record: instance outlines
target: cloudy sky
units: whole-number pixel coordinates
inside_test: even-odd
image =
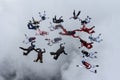
[[[119,56],[120,56],[119,52],[120,30],[119,32],[120,26],[120,8],[119,10],[120,5],[120,1],[118,0],[64,0],[0,0],[0,38],[1,36],[0,43],[0,76],[0,80],[119,80],[120,69]],[[38,12],[43,12],[45,9],[47,16],[51,19],[49,19],[45,21],[40,25],[43,30],[48,30],[49,24],[49,23],[54,15],[60,16],[64,16],[63,17],[65,21],[63,24],[66,29],[70,30],[75,29],[81,27],[79,21],[69,20],[69,16],[70,18],[74,9],[77,11],[81,10],[81,12],[80,17],[84,19],[88,14],[92,18],[91,23],[87,26],[91,26],[96,25],[95,29],[96,33],[93,35],[97,35],[102,32],[102,36],[101,36],[104,40],[101,44],[96,43],[95,42],[94,47],[91,51],[98,51],[98,59],[89,61],[93,64],[99,64],[100,66],[98,69],[98,74],[94,74],[90,72],[83,68],[76,68],[76,64],[80,64],[81,62],[81,56],[79,52],[81,51],[76,48],[79,46],[79,41],[70,37],[63,37],[63,42],[66,42],[65,47],[66,52],[70,55],[67,56],[63,55],[61,55],[58,61],[53,60],[51,55],[48,53],[51,51],[55,51],[60,46],[56,45],[55,45],[51,47],[47,46],[45,40],[44,42],[44,37],[38,36],[37,37],[36,46],[42,48],[46,48],[46,53],[43,58],[44,59],[44,63],[42,64],[38,63],[34,63],[33,61],[36,57],[37,53],[33,52],[28,56],[26,57],[22,55],[22,51],[19,49],[19,45],[20,46],[28,47],[29,45],[22,44],[22,40],[24,40],[25,39],[24,34],[28,34],[30,36],[34,36],[35,32],[30,30],[28,30],[26,25],[29,19],[30,21],[31,17],[34,17],[38,20],[39,19]],[[47,36],[53,38],[57,36],[57,31],[55,32],[51,32],[49,36]],[[82,38],[86,38],[87,34],[82,34],[82,33],[78,35],[82,37]]]

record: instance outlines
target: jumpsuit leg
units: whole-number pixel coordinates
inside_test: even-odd
[[[56,54],[56,56],[54,56],[54,59],[57,60],[60,55],[61,54]]]
[[[29,50],[27,49],[22,47],[18,47],[21,49],[25,51]]]

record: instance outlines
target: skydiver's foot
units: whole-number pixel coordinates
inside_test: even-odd
[[[47,43],[47,45],[50,45],[50,43]]]
[[[92,27],[95,28],[95,26]]]
[[[52,57],[56,60],[58,59],[56,57]]]
[[[95,70],[94,73],[97,73],[97,70]]]
[[[33,62],[37,62],[35,59]]]
[[[79,65],[76,65],[76,67],[79,67]]]
[[[40,63],[43,63],[43,61],[40,61]]]
[[[101,33],[98,35],[101,36]]]
[[[80,49],[82,47],[77,47]]]
[[[23,55],[26,56],[27,56],[27,53],[23,52]]]
[[[45,38],[45,40],[49,40],[51,39]]]
[[[22,41],[22,43],[25,43],[25,41]]]
[[[97,58],[97,56],[94,56],[94,58]]]
[[[103,39],[100,40],[103,41]]]
[[[96,67],[99,67],[99,65],[96,65]]]
[[[84,58],[86,56],[81,56]]]
[[[55,55],[55,53],[54,52],[50,52],[51,55]]]
[[[91,31],[90,34],[95,33],[95,31]]]
[[[62,34],[62,32],[59,32],[59,34]]]
[[[18,48],[22,49],[24,48],[20,47]]]
[[[68,55],[66,52],[65,55]]]
[[[93,52],[97,54],[99,52]]]

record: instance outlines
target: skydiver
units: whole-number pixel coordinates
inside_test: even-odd
[[[83,67],[83,66],[87,69],[91,72],[96,73],[97,73],[97,72],[96,68],[95,70],[93,69],[100,66],[98,65],[92,65],[85,60],[80,61],[82,62],[83,65],[84,66],[78,65],[75,66],[79,67]]]
[[[81,23],[81,25],[84,25],[90,23],[91,18],[88,16],[86,17],[88,18],[83,19],[85,20],[80,19]]]
[[[81,31],[78,29],[72,31],[68,31],[62,26],[58,26],[64,31],[59,33],[61,35],[66,35],[71,36],[75,38],[79,38],[80,40],[80,37],[79,36],[75,36],[76,32],[77,31]]]
[[[44,36],[50,34],[48,32],[40,30],[41,29],[37,29],[37,31],[35,35],[39,35]]]
[[[83,27],[79,30],[82,31],[83,31],[89,34],[95,33],[95,31],[91,29],[95,28],[95,26],[94,26],[90,28],[87,28],[84,24]]]
[[[29,48],[18,47],[21,49],[25,51],[26,51],[28,52],[23,52],[23,55],[28,55],[31,51],[35,50],[35,45],[32,43],[36,42],[35,41],[31,42],[31,46],[27,47]]]
[[[50,27],[47,27],[51,30],[49,31],[53,31],[59,29],[59,26],[63,26],[60,24],[53,26],[51,22],[50,23]]]
[[[54,31],[55,29],[54,24],[53,26],[51,22],[50,21],[50,26],[48,28],[51,30],[49,31]]]
[[[60,47],[56,52],[50,52],[51,55],[54,55],[53,59],[54,58],[56,61],[60,55],[60,54],[64,53],[66,56],[67,54],[64,49],[66,48],[63,46],[63,42],[62,44],[61,42]]]
[[[44,48],[43,52],[40,48],[38,48],[34,50],[38,53],[36,61],[35,59],[34,62],[38,62],[39,59],[41,64],[42,62],[43,64],[43,53],[47,52],[46,51]]]
[[[75,12],[75,9],[73,12],[73,16],[74,17],[70,17],[71,20],[73,18],[74,20],[79,19],[80,21],[80,18],[78,16],[80,15],[81,11],[78,11],[77,15]]]
[[[32,18],[33,24],[36,25],[40,24],[40,21],[35,20],[33,16]]]
[[[63,21],[62,16],[58,19],[56,19],[56,14],[55,17],[53,19],[53,23],[60,23],[64,22],[64,19]]]
[[[28,37],[25,33],[25,38],[27,39],[22,42],[26,44],[27,44],[33,41],[35,41],[36,37]],[[26,42],[26,40],[27,40],[27,41]]]
[[[44,11],[43,16],[39,11],[39,15],[42,21],[50,18],[48,17],[46,17],[46,11]]]
[[[85,47],[88,49],[90,49],[94,46],[93,45],[92,46],[93,42],[89,43],[84,40],[80,38],[81,45],[82,46],[78,48],[80,48],[84,46]]]
[[[100,39],[101,34],[100,33],[97,37],[93,37],[92,34],[88,37],[92,43],[92,41],[100,43],[102,41],[104,40],[102,39]]]
[[[96,52],[90,52],[83,50],[80,52],[83,54],[83,58],[87,59],[86,58],[88,57],[94,59],[92,58],[96,58],[98,57],[94,55],[98,53]]]
[[[27,25],[28,26],[28,30],[29,29],[37,30],[39,27],[39,25],[34,25],[31,20],[30,20]]]
[[[61,37],[57,37],[53,39],[52,40],[47,38],[45,40],[49,41],[48,42],[48,45],[51,46],[54,44],[58,43],[63,39]]]

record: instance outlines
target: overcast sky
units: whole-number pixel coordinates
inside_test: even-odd
[[[0,37],[1,35],[0,44],[0,76],[0,80],[119,80],[120,68],[119,70],[120,65],[119,60],[120,60],[119,56],[120,56],[119,52],[120,30],[120,1],[118,0],[65,0],[0,0]],[[28,45],[22,44],[22,40],[26,39],[25,38],[24,35],[25,33],[29,35],[30,36],[34,36],[35,32],[27,29],[27,22],[33,17],[38,20],[39,19],[38,12],[42,12],[45,10],[47,15],[50,19],[45,21],[40,25],[43,30],[48,30],[49,24],[49,23],[54,15],[60,16],[64,16],[63,17],[65,21],[63,24],[66,29],[70,30],[75,29],[81,27],[79,21],[69,20],[69,16],[70,18],[74,9],[77,11],[81,10],[81,12],[80,17],[84,19],[88,14],[92,19],[91,22],[88,26],[91,26],[96,25],[95,29],[96,33],[93,35],[99,35],[97,34],[102,33],[103,42],[99,44],[97,43],[94,44],[94,48],[89,51],[98,51],[98,59],[89,61],[93,64],[99,64],[101,68],[98,68],[98,74],[94,74],[90,72],[83,68],[75,68],[76,64],[80,64],[81,62],[79,50],[77,48],[79,44],[79,41],[70,37],[63,37],[63,42],[66,42],[65,47],[66,52],[70,55],[67,56],[63,55],[61,55],[59,60],[57,61],[53,60],[49,53],[51,51],[55,51],[56,49],[60,47],[57,45],[50,47],[47,46],[45,41],[44,41],[43,37],[39,36],[37,36],[36,46],[42,48],[46,48],[47,52],[43,57],[44,61],[44,63],[42,64],[33,62],[37,55],[34,51],[26,57],[22,55],[22,51],[19,48],[19,46],[27,47]],[[53,38],[59,35],[56,35],[57,31],[55,32],[51,32],[49,37]],[[83,36],[89,36],[85,34],[79,34],[82,38],[87,38]],[[72,43],[72,46],[68,46],[71,45]]]

